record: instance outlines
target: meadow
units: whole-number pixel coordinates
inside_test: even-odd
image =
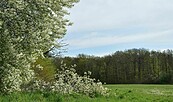
[[[155,85],[137,84],[119,84],[115,85],[106,85],[104,86],[110,89],[110,96],[106,97],[100,96],[98,96],[94,98],[89,97],[84,95],[78,94],[64,95],[47,92],[43,93],[39,92],[29,93],[15,93],[7,95],[0,95],[0,102],[173,102],[173,85]]]

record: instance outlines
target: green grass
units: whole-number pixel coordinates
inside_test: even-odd
[[[110,88],[112,90],[111,92],[112,96],[111,94],[111,101],[109,102],[115,102],[112,100],[115,100],[117,102],[173,102],[173,85],[142,85],[138,84],[140,85],[107,85],[106,87]],[[115,94],[114,96],[116,97],[113,97],[113,95],[114,93]]]
[[[133,85],[133,84],[131,85],[105,85],[106,88],[107,86],[110,90],[111,88],[110,95],[111,96],[107,97],[99,96],[95,98],[91,98],[87,96],[78,94],[67,95],[63,95],[51,93],[41,93],[37,92],[33,93],[15,93],[8,95],[0,95],[0,102],[173,102],[173,85],[135,85],[137,84]]]

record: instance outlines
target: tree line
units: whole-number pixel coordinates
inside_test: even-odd
[[[83,54],[80,54],[76,57],[71,57],[55,58],[54,62],[57,68],[60,66],[60,62],[63,60],[67,65],[68,66],[75,64],[77,65],[75,68],[78,74],[82,75],[85,73],[83,72],[91,71],[92,73],[91,77],[92,77],[98,80],[98,79],[102,82],[104,82],[108,84],[112,84],[121,83],[119,84],[126,83],[163,83],[168,84],[173,83],[173,52],[172,50],[158,51],[150,51],[147,49],[141,48],[143,49],[133,49],[122,51],[118,51],[111,55],[109,55],[102,57],[91,56]]]

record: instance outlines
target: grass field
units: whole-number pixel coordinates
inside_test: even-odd
[[[116,102],[114,101],[123,102],[173,102],[173,85],[107,85],[109,86],[106,86],[112,90],[111,93],[112,94],[110,100],[110,102]],[[116,93],[115,97],[113,97],[113,94]]]
[[[111,96],[107,97],[99,96],[95,98],[89,98],[88,96],[76,94],[68,95],[63,95],[51,93],[38,93],[40,92],[34,93],[14,93],[10,95],[4,95],[6,96],[1,95],[0,98],[0,102],[173,102],[173,85],[105,85],[106,88],[107,86],[110,90],[111,88],[110,95]]]

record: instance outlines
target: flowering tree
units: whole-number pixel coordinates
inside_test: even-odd
[[[78,0],[0,0],[0,84],[0,92],[6,92],[21,91],[21,85],[29,82],[32,78],[34,74],[30,67],[30,63],[34,62],[37,57],[41,54],[47,50],[52,46],[56,46],[59,47],[59,45],[55,44],[55,39],[59,39],[63,37],[66,31],[66,26],[71,24],[68,20],[63,17],[68,14],[67,9],[72,7],[74,3],[78,2]]]

